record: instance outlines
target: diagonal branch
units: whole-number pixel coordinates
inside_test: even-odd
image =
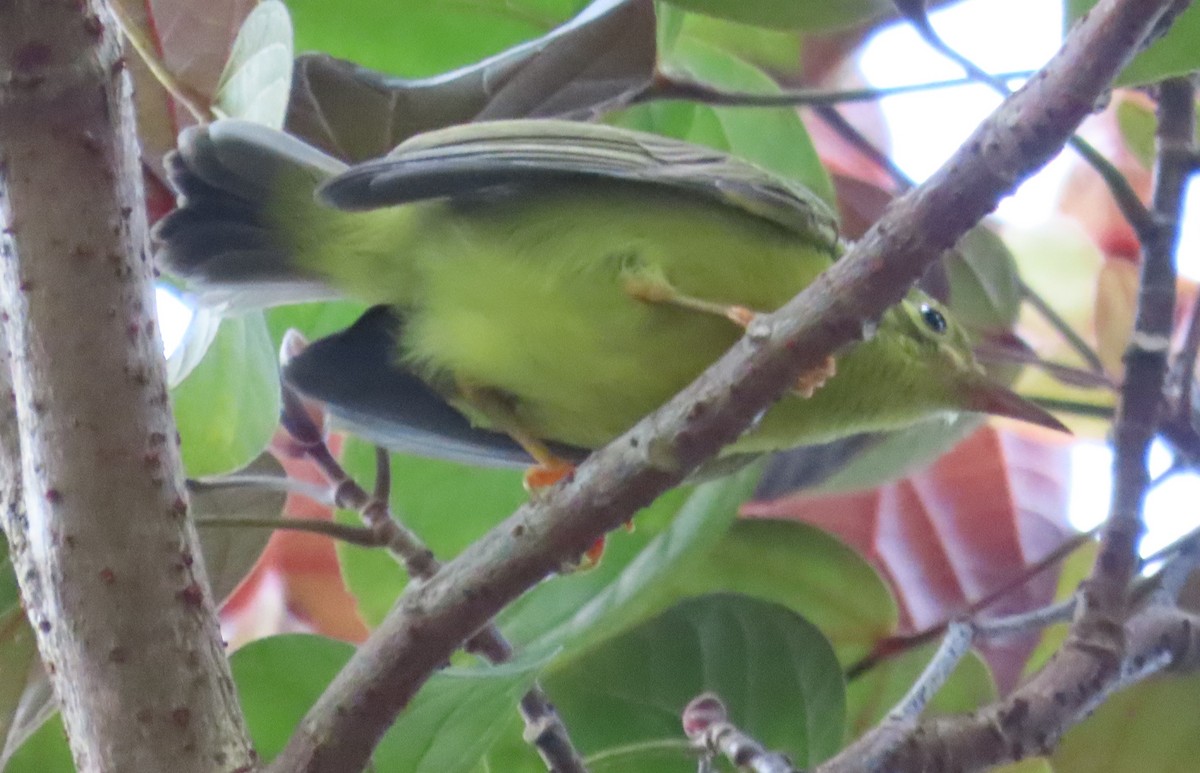
[[[738,435],[765,406],[784,392],[800,373],[818,366],[832,351],[862,338],[886,307],[898,301],[925,269],[1025,178],[1054,156],[1146,35],[1180,5],[1170,0],[1102,0],[1086,20],[1072,31],[1059,55],[993,114],[937,174],[892,205],[878,224],[822,277],[776,313],[763,317],[731,351],[675,398],[580,466],[574,479],[526,505],[446,565],[428,582],[406,591],[372,637],[359,650],[311,710],[273,766],[273,770],[340,771],[361,769],[388,725],[440,663],[508,603],[558,569],[566,558],[580,555],[606,531],[614,529]]]

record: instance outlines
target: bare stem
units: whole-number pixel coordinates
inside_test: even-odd
[[[1193,88],[1187,79],[1174,79],[1160,84],[1158,143],[1153,201],[1155,227],[1143,235],[1140,285],[1134,331],[1125,354],[1126,374],[1114,429],[1114,488],[1110,513],[1102,533],[1100,553],[1087,583],[1088,612],[1084,616],[1091,624],[1118,618],[1123,613],[1128,586],[1138,568],[1137,545],[1143,529],[1141,514],[1150,479],[1146,457],[1158,423],[1173,322],[1176,278],[1174,259],[1186,184],[1192,168],[1194,125]]]
[[[878,100],[886,97],[965,86],[975,82],[973,78],[963,78],[883,88],[866,88],[843,90],[805,89],[792,89],[769,93],[728,91],[703,82],[692,80],[678,75],[659,72],[645,90],[631,100],[632,104],[662,100],[687,100],[715,106],[763,107],[784,106],[801,106],[816,107]],[[1029,77],[1030,71],[996,74],[1001,82]]]

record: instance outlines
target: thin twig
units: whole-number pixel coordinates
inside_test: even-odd
[[[218,490],[243,487],[291,494],[303,497],[319,505],[328,507],[335,503],[328,487],[296,479],[271,475],[230,475],[217,478],[187,479],[188,490]]]
[[[1078,603],[1078,599],[1074,597],[1031,611],[999,618],[975,621],[977,638],[996,638],[1040,630],[1055,623],[1069,622]]]
[[[795,89],[764,93],[731,91],[675,74],[670,74],[659,71],[644,90],[629,100],[631,104],[663,100],[686,100],[713,106],[741,106],[750,107],[803,106],[816,107],[878,100],[888,97],[972,85],[975,79],[963,78],[889,87],[840,90],[810,89]],[[998,74],[994,77],[1004,81],[1024,79],[1032,75],[1031,70]]]
[[[196,526],[208,528],[248,528],[303,532],[317,534],[358,546],[372,548],[385,546],[378,535],[371,529],[314,518],[291,518],[277,519],[222,516],[210,516],[195,518]]]
[[[816,116],[865,157],[890,176],[900,192],[905,192],[915,187],[915,182],[904,173],[887,154],[883,153],[875,144],[844,118],[834,106],[817,106],[812,110]]]
[[[885,722],[815,769],[814,773],[859,773],[866,770],[884,770],[900,773],[935,770],[975,771],[1031,755],[1047,755],[1064,731],[1084,718],[1113,692],[1169,668],[1176,671],[1194,671],[1200,664],[1200,617],[1160,604],[1149,604],[1133,615],[1119,631],[1129,644],[1125,657],[1110,663],[1080,639],[1070,637],[1053,660],[1006,698],[968,714],[927,719],[919,723]]]
[[[357,511],[377,541],[376,545],[385,547],[402,562],[414,582],[427,582],[440,570],[441,564],[417,534],[406,527],[393,513],[390,507],[391,479],[390,455],[384,448],[376,447],[376,475],[372,495],[357,483],[336,459],[296,393],[286,383],[283,388],[283,424],[303,451],[319,468],[335,489],[334,501],[340,507]],[[552,773],[586,773],[584,762],[574,747],[564,724],[541,686],[535,682],[520,700],[519,709],[525,724],[523,738],[536,749]],[[487,624],[464,644],[464,650],[477,654],[493,664],[511,661],[514,653],[512,647],[493,624]]]
[[[903,698],[889,711],[885,722],[903,722],[914,721],[924,710],[928,703],[944,685],[958,664],[970,649],[974,639],[975,631],[973,624],[964,620],[955,620],[948,625],[943,641],[926,667]]]
[[[1050,411],[1072,414],[1077,416],[1111,420],[1115,414],[1115,408],[1111,406],[1078,401],[1032,395],[1029,395],[1025,398]]]
[[[1048,322],[1051,326],[1083,360],[1093,373],[1103,376],[1106,371],[1097,353],[1052,306],[1022,279],[1018,278],[1020,290],[1023,299],[1029,303],[1034,310]]]

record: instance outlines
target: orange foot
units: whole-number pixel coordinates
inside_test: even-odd
[[[523,484],[526,491],[535,494],[563,480],[569,480],[574,474],[576,468],[573,464],[557,459],[541,462],[528,468],[524,475]]]
[[[792,388],[795,393],[804,398],[811,398],[815,392],[825,384],[828,379],[836,375],[836,360],[830,355],[821,366],[801,374],[797,379]]]

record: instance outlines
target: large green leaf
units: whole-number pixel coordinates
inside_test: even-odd
[[[1118,77],[1114,85],[1121,86],[1133,86],[1153,83],[1168,77],[1184,75],[1200,69],[1200,46],[1195,45],[1200,36],[1200,6],[1192,2],[1178,17],[1167,34],[1135,57]],[[1073,24],[1096,4],[1096,0],[1068,0],[1065,4],[1066,18]]]
[[[582,753],[592,756],[591,770],[630,773],[696,770],[696,761],[681,750],[647,752],[644,747],[659,742],[665,747],[682,740],[680,712],[691,699],[704,692],[715,692],[727,706],[731,721],[770,748],[783,752],[803,767],[833,754],[842,743],[844,699],[841,671],[829,645],[816,627],[782,606],[743,596],[723,594],[691,599],[609,641],[546,678],[545,683]]]
[[[296,36],[297,51],[321,51],[375,69],[411,77],[432,75],[476,62],[482,58],[539,35],[578,12],[587,4],[584,0],[482,0],[466,3],[432,3],[427,0],[349,0],[337,4],[321,0],[289,0]]]
[[[173,391],[172,397],[176,421],[182,441],[182,453],[185,469],[190,476],[199,477],[222,474],[242,467],[259,455],[267,445],[278,423],[280,399],[275,351],[260,312],[223,320],[203,359]]]
[[[447,669],[432,676],[376,748],[373,759],[376,770],[409,773],[451,773],[470,770],[516,711],[516,702],[536,678],[541,663],[521,663],[477,669]],[[280,752],[308,709],[355,651],[352,646],[315,636],[289,635],[261,639],[236,652],[231,659],[234,676],[255,747],[264,759],[270,759]]]
[[[1200,715],[1200,676],[1194,675],[1161,677],[1134,686],[1111,697],[1087,720],[1068,731],[1052,758],[1055,773],[1126,773],[1131,770],[1157,773],[1190,773],[1196,770],[1200,752],[1200,733],[1196,733],[1195,718]]]
[[[617,122],[627,126],[665,134],[730,152],[784,177],[803,183],[832,206],[835,200],[832,184],[796,111],[791,108],[710,107],[691,103],[676,102],[667,104],[652,103],[635,107],[615,117]],[[665,64],[666,68],[680,71],[697,80],[731,90],[768,93],[779,92],[776,83],[759,69],[710,43],[688,35],[685,29],[673,47]]]
[[[400,78],[321,54],[307,54],[298,59],[287,121],[288,130],[343,160],[356,161],[379,156],[416,133],[475,120],[560,116],[590,117],[603,108],[624,104],[653,81],[656,59],[655,13],[650,1],[598,0],[580,14],[543,35],[467,66],[429,78]]]
[[[501,628],[517,645],[541,651],[564,648],[564,652],[550,667],[558,668],[574,655],[688,596],[690,590],[679,590],[669,578],[704,559],[718,544],[755,486],[761,468],[753,466],[733,475],[697,486],[693,491],[672,491],[636,517],[637,528],[633,534],[612,534],[601,566],[588,572],[576,573],[539,586],[509,608],[500,617]]]
[[[73,762],[64,728],[59,716],[55,715],[30,737],[12,756],[7,762],[7,767],[0,763],[0,770],[10,773],[75,773],[76,768]]]
[[[726,0],[664,0],[686,10],[730,20],[769,28],[820,31],[849,27],[883,14],[892,9],[892,3],[887,0],[842,0],[838,3],[822,0]]]
[[[705,556],[689,562],[667,581],[678,596],[702,594],[724,590],[753,596],[786,606],[817,626],[827,636],[843,664],[853,662],[867,654],[879,640],[893,633],[899,617],[895,602],[880,577],[859,555],[832,536],[813,527],[793,521],[745,520],[737,522]]]

